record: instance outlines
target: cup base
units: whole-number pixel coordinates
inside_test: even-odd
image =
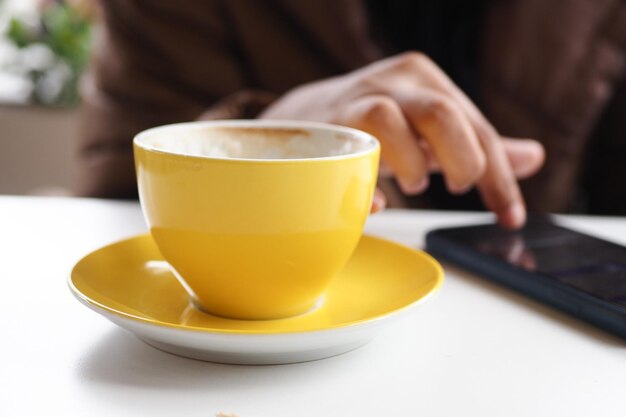
[[[306,315],[312,313],[317,310],[323,305],[325,300],[324,294],[316,299],[313,303],[308,304],[305,308],[295,314],[275,316],[254,316],[256,317],[227,315],[218,313],[202,305],[198,300],[193,297],[190,297],[190,301],[191,305],[202,313],[230,320],[253,321],[267,321],[287,319]]]

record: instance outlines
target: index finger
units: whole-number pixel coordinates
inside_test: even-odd
[[[449,79],[445,73],[432,63],[432,70],[428,72],[431,82],[443,93],[454,99],[467,117],[477,136],[486,156],[486,164],[484,173],[478,182],[478,188],[486,207],[497,215],[500,223],[505,227],[516,228],[522,227],[526,219],[526,210],[523,198],[513,170],[510,164],[500,137],[496,130],[468,97]]]
[[[504,226],[510,228],[520,228],[526,221],[526,209],[522,195],[514,173],[511,167],[502,142],[494,129],[489,126],[476,126],[477,134],[485,152],[487,162],[484,175],[478,182],[478,188],[487,208],[497,215],[500,223]]]

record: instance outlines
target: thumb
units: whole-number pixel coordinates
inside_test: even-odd
[[[545,159],[545,151],[542,145],[535,140],[529,139],[523,139],[503,138],[503,145],[510,164],[516,178],[521,179],[527,178],[535,174],[543,166]]]
[[[376,187],[372,203],[371,212],[372,214],[380,211],[384,209],[386,205],[386,198],[383,192],[377,187]]]

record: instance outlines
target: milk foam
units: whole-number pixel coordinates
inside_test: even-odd
[[[320,130],[309,130],[284,128],[210,127],[201,127],[190,129],[176,129],[156,131],[148,137],[144,138],[143,142],[151,147],[168,152],[189,155],[222,158],[253,159],[301,159],[327,157],[347,155],[367,150],[374,145],[370,142],[357,139],[345,133]]]

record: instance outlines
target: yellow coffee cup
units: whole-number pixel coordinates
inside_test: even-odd
[[[302,314],[314,307],[321,299],[324,289],[349,259],[358,242],[369,211],[376,182],[380,150],[377,140],[365,132],[328,124],[291,121],[253,121],[236,120],[174,124],[146,130],[134,138],[134,149],[140,200],[153,239],[196,305],[208,313],[236,319],[277,319]]]

